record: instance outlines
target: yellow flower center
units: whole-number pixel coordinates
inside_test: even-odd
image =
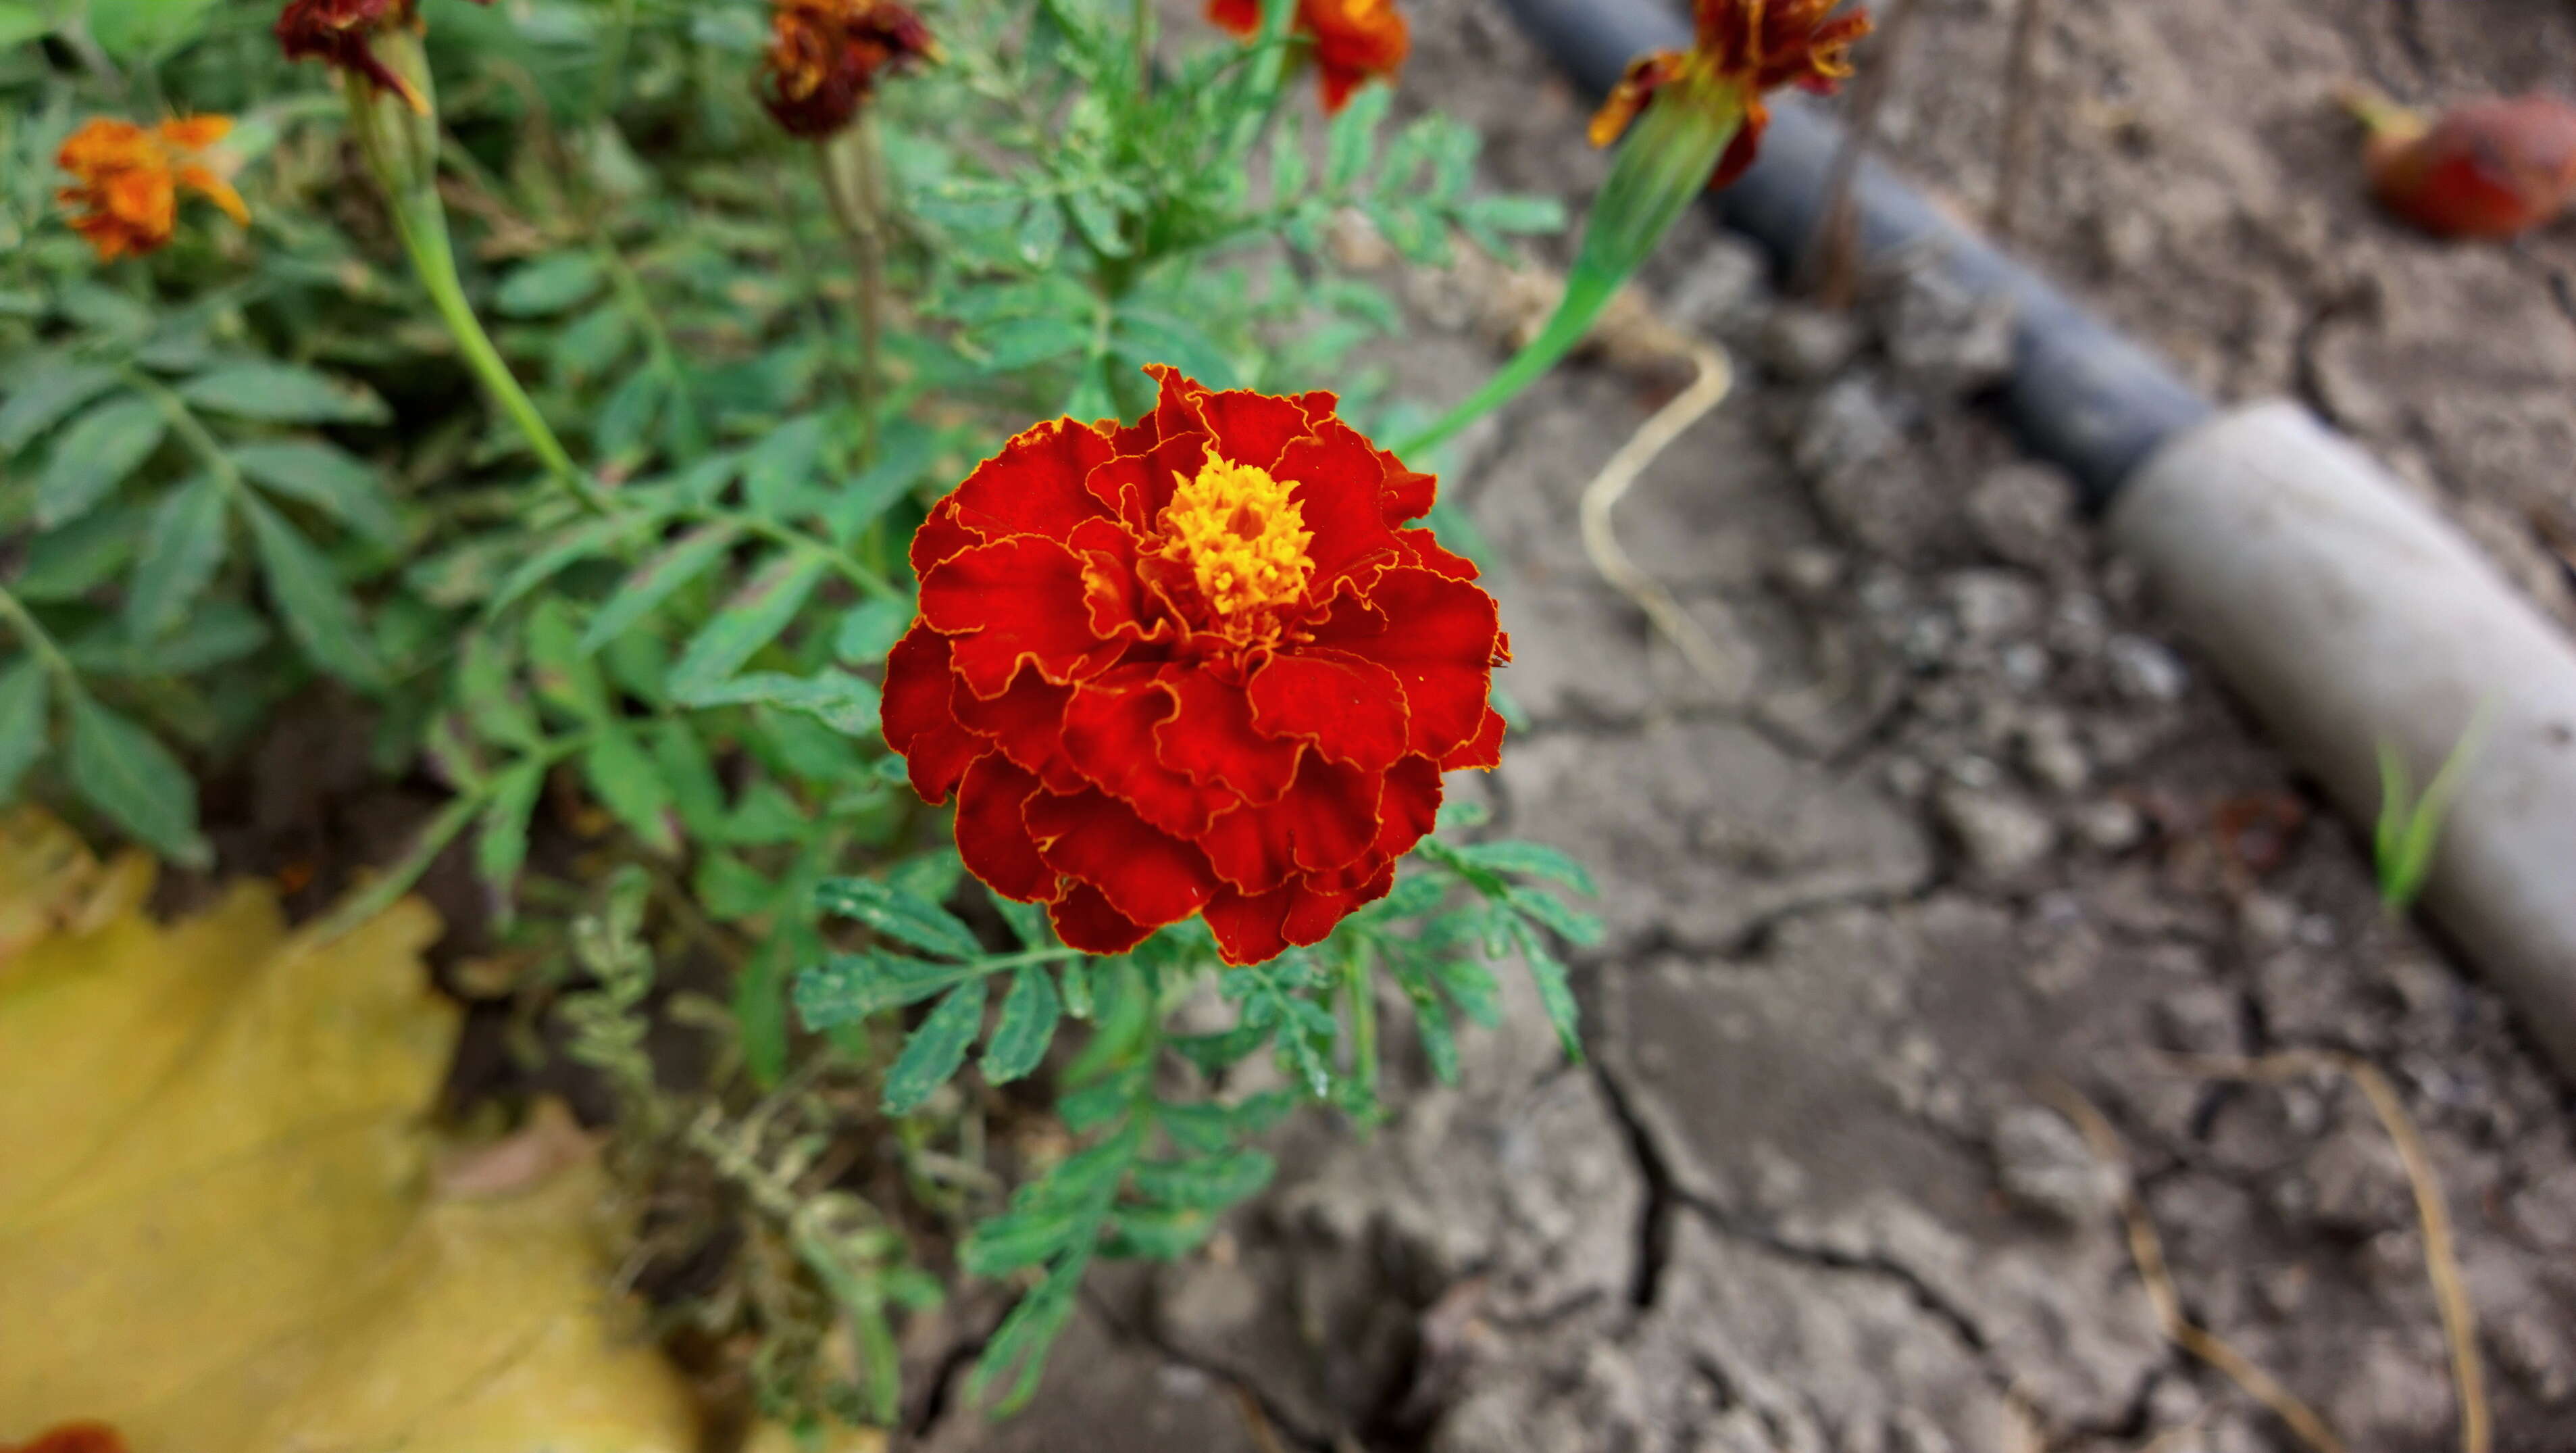
[[[1158,519],[1164,557],[1190,565],[1201,593],[1220,620],[1293,601],[1303,594],[1315,562],[1305,553],[1314,535],[1303,527],[1301,507],[1290,498],[1293,485],[1279,481],[1261,468],[1233,463],[1210,454],[1195,479],[1175,475],[1176,492]]]

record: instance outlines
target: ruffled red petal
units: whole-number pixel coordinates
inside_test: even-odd
[[[1255,725],[1250,700],[1241,687],[1202,671],[1175,674],[1168,683],[1178,702],[1178,712],[1155,733],[1157,755],[1164,764],[1188,775],[1194,781],[1220,784],[1238,798],[1257,805],[1276,801],[1295,780],[1301,746],[1295,739],[1263,734]]]
[[[1502,648],[1495,600],[1478,586],[1422,569],[1396,568],[1381,574],[1365,609],[1341,608],[1314,630],[1316,646],[1383,666],[1402,684],[1407,711],[1407,737],[1401,750],[1439,760],[1473,737],[1481,727],[1491,684],[1491,671]]]
[[[1391,451],[1379,450],[1378,454],[1386,473],[1380,496],[1382,516],[1389,528],[1401,526],[1428,513],[1437,501],[1437,476],[1406,469]]]
[[[1478,578],[1480,571],[1472,561],[1447,549],[1428,528],[1399,529],[1395,532],[1399,562],[1410,567],[1427,570],[1450,579],[1469,581]]]
[[[1026,429],[973,471],[949,498],[955,500],[960,523],[990,539],[1016,534],[1035,534],[1062,541],[1083,521],[1109,513],[1085,485],[1092,471],[1115,456],[1111,440],[1088,426],[1066,417]]]
[[[1196,411],[1220,456],[1233,462],[1275,473],[1283,452],[1291,442],[1311,435],[1315,426],[1298,400],[1244,389],[1205,393],[1195,400]]]
[[[1221,958],[1232,965],[1263,963],[1291,949],[1322,942],[1346,915],[1391,891],[1394,870],[1389,863],[1363,887],[1350,890],[1320,889],[1303,880],[1292,881],[1266,893],[1251,896],[1229,889],[1221,891],[1204,910],[1204,917],[1216,937]]]
[[[1291,497],[1299,506],[1304,527],[1314,535],[1307,552],[1314,564],[1309,593],[1321,599],[1345,576],[1365,579],[1370,567],[1392,560],[1397,547],[1380,498],[1387,468],[1367,440],[1336,419],[1319,420],[1313,435],[1294,441],[1283,452],[1274,477],[1295,482]]]
[[[882,694],[881,722],[888,747],[905,758],[914,791],[934,806],[945,802],[976,757],[988,751],[988,745],[958,724],[950,708],[953,676],[948,638],[917,622],[889,653]]]
[[[1049,918],[1059,938],[1069,947],[1091,954],[1110,955],[1128,952],[1149,936],[1159,925],[1140,923],[1120,913],[1100,891],[1088,884],[1076,882],[1050,907]]]
[[[1016,535],[962,551],[940,563],[921,582],[921,615],[930,627],[950,636],[955,671],[979,697],[1000,696],[1023,663],[1031,663],[1051,681],[1062,685],[1097,674],[1115,659],[1121,647],[1099,639],[1089,630],[1083,562],[1060,542],[1032,535]]]
[[[1024,807],[1028,826],[1047,864],[1063,875],[1096,886],[1119,913],[1136,921],[1160,926],[1196,914],[1218,887],[1206,854],[1196,845],[1153,828],[1124,803],[1094,788],[1070,795],[1041,792]]]
[[[1408,737],[1414,733],[1408,722],[1406,694],[1399,676],[1386,666],[1342,651],[1308,649],[1295,654],[1278,654],[1251,679],[1247,694],[1257,729],[1266,735],[1304,739],[1329,758],[1366,771],[1382,771],[1407,750]]]
[[[1155,732],[1176,714],[1180,702],[1168,683],[1153,679],[1149,669],[1122,668],[1073,690],[1062,728],[1063,753],[1091,783],[1131,807],[1149,826],[1181,838],[1194,838],[1205,831],[1216,814],[1234,806],[1238,798],[1218,786],[1194,782],[1189,775],[1162,764],[1155,751]]]
[[[1015,764],[1057,790],[1073,790],[1081,785],[1082,777],[1065,755],[1063,743],[1066,708],[1075,688],[1051,684],[1034,668],[1023,666],[1000,696],[985,700],[959,684],[948,704],[958,725],[984,739]]]
[[[908,552],[908,558],[916,578],[925,577],[935,565],[981,542],[980,536],[959,522],[957,506],[953,494],[933,506],[923,524],[915,533]]]
[[[1357,771],[1308,752],[1302,759],[1297,779],[1275,804],[1241,807],[1218,817],[1197,841],[1219,876],[1242,891],[1260,894],[1299,874],[1338,871],[1369,850],[1379,832],[1383,773]]]
[[[1371,856],[1388,863],[1406,854],[1436,827],[1443,791],[1440,769],[1425,757],[1406,757],[1387,772],[1381,799],[1378,836],[1371,846]]]
[[[1038,779],[995,753],[987,753],[969,768],[959,791],[955,835],[960,855],[967,869],[999,895],[1020,902],[1046,901],[1059,896],[1058,876],[1043,860],[1025,821],[1025,804],[1043,791]]]
[[[1463,770],[1492,770],[1500,766],[1500,750],[1506,725],[1501,713],[1488,706],[1475,735],[1439,761],[1442,771]]]

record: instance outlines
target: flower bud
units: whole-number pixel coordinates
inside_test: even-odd
[[[2356,95],[2346,99],[2371,130],[2364,160],[2376,195],[2384,207],[2432,235],[2455,238],[2506,238],[2544,224],[2576,202],[2576,105],[2538,94],[2513,99],[2489,98],[2464,103],[2431,120],[2372,96]]]

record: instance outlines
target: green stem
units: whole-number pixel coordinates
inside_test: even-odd
[[[76,670],[70,660],[20,601],[4,587],[0,587],[0,621],[9,625],[29,651],[59,680],[72,692],[80,689]]]
[[[1354,1073],[1365,1102],[1364,1119],[1374,1122],[1379,1109],[1380,1076],[1378,1023],[1367,952],[1355,943],[1343,952],[1344,986],[1349,997],[1352,1020]]]
[[[810,554],[828,564],[861,590],[887,600],[903,604],[908,598],[884,576],[843,551],[790,527],[767,518],[719,510],[693,512],[691,517],[714,521],[727,521],[778,544]]]
[[[1155,34],[1153,0],[1134,0],[1132,11],[1132,28],[1138,92],[1140,96],[1151,95],[1153,88],[1153,57]]]
[[[1435,423],[1399,444],[1395,451],[1401,457],[1411,457],[1447,441],[1466,426],[1511,399],[1552,368],[1583,339],[1625,277],[1578,274],[1570,278],[1559,306],[1541,332],[1487,383]]]
[[[815,153],[827,204],[852,253],[859,292],[858,306],[861,345],[860,380],[866,395],[860,410],[861,438],[858,461],[863,467],[873,449],[876,406],[881,386],[880,369],[881,330],[884,300],[882,236],[878,226],[873,132],[863,111],[845,134],[853,176],[845,182],[831,142],[817,142]]]
[[[239,468],[223,449],[219,440],[201,421],[185,399],[139,368],[128,367],[119,370],[125,383],[154,402],[178,436],[228,490],[237,493],[245,486]]]
[[[488,800],[488,789],[478,789],[455,798],[424,828],[408,853],[360,890],[339,902],[314,930],[317,943],[329,943],[367,922],[410,890],[439,854],[461,833]]]

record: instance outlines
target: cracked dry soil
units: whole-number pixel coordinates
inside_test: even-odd
[[[2391,1074],[2430,1147],[2456,1228],[2503,1453],[2576,1448],[2576,1168],[2567,1098],[2499,1002],[2436,943],[2379,913],[2362,851],[2157,621],[2135,580],[2073,515],[2067,481],[2023,459],[1967,399],[2001,365],[1992,328],[1914,278],[1881,278],[1851,319],[1779,300],[1751,252],[1693,219],[1649,280],[1663,318],[1734,352],[1738,390],[1669,451],[1619,510],[1621,538],[1721,642],[1737,669],[1706,680],[1595,575],[1577,540],[1576,492],[1674,383],[1593,362],[1568,368],[1463,442],[1445,480],[1490,537],[1518,661],[1503,679],[1530,718],[1488,784],[1498,831],[1554,843],[1597,870],[1612,938],[1581,965],[1591,1063],[1563,1064],[1524,985],[1504,1031],[1469,1038],[1462,1089],[1394,1065],[1397,1119],[1366,1144],[1317,1123],[1290,1132],[1279,1185],[1189,1264],[1103,1273],[1031,1409],[997,1426],[934,1402],[922,1441],[933,1450],[1427,1450],[1431,1453],[1965,1453],[2015,1449],[2251,1453],[2298,1446],[2250,1397],[2162,1340],[2119,1227],[2118,1178],[2043,1097],[2050,1079],[2078,1088],[2117,1124],[2188,1311],[2316,1407],[2352,1450],[2453,1448],[2457,1413],[2407,1185],[2389,1141],[2354,1087],[2322,1076],[2260,1086],[2197,1078],[2173,1059],[2323,1047],[2362,1053]],[[2526,578],[2563,609],[2531,533],[2574,490],[2560,446],[2576,330],[2499,336],[2435,313],[2416,285],[2529,292],[2569,261],[2565,245],[2464,255],[2371,231],[2336,178],[2284,198],[2283,179],[2329,152],[2318,122],[2271,128],[2233,92],[2175,157],[2126,149],[2166,132],[2184,10],[2065,0],[2043,66],[2084,154],[2048,161],[2029,224],[2046,256],[2143,226],[2154,236],[2096,291],[2213,385],[2244,394],[2335,378],[2332,353],[2428,360],[2390,375],[2388,431],[2356,418],[2339,382],[2310,392],[2403,462],[2457,481],[2451,504],[2522,544]],[[1489,3],[1420,3],[1405,97],[1486,127],[1500,184],[1581,193],[1600,171],[1577,139],[1581,109]],[[2311,99],[2338,66],[2395,68],[2401,94],[2469,74],[2512,84],[2441,47],[2475,15],[2522,17],[2562,61],[2576,42],[2576,11],[2515,0],[2442,7],[2278,0],[2225,8]],[[1894,106],[1903,159],[1962,185],[1991,118],[1960,98],[2004,6],[1939,0]],[[1475,286],[1388,270],[1421,325],[1387,359],[1417,394],[1459,392],[1495,357]],[[2102,138],[2063,90],[2105,74],[2136,93]],[[2376,274],[2378,309],[2319,321],[2320,288]],[[2451,411],[2529,406],[2536,432],[2450,432]],[[2205,208],[2144,204],[2138,175],[2220,188]],[[2281,237],[2308,236],[2346,271],[2310,272]],[[2224,233],[2248,260],[2221,276],[2205,254]],[[2323,209],[2333,227],[2283,235],[2273,223]],[[2199,161],[2270,155],[2274,176]]]

